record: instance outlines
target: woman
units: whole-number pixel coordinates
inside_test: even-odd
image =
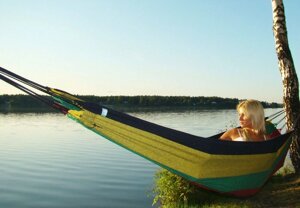
[[[263,107],[261,103],[255,100],[245,100],[238,105],[237,108],[239,115],[240,128],[236,128],[229,130],[223,134],[220,138],[221,140],[238,141],[264,141],[270,138],[266,135],[265,120],[264,111]]]

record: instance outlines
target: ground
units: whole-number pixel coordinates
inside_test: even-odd
[[[292,174],[287,175],[279,177],[280,176],[273,176],[271,180],[266,184],[258,194],[246,200],[246,205],[248,202],[250,207],[273,207],[271,208],[278,207],[300,207],[300,177]]]

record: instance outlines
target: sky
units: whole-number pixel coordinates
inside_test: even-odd
[[[151,95],[174,96],[214,96],[230,98],[247,99],[251,98],[269,102],[282,102],[282,82],[278,66],[272,27],[272,11],[271,0],[193,0],[187,1],[179,0],[22,0],[0,0],[0,23],[1,27],[0,44],[0,66],[41,84],[67,91],[73,94],[102,96],[111,95]],[[300,12],[300,0],[284,0],[289,43],[298,75],[300,77]],[[20,94],[18,90],[0,80],[0,94]]]

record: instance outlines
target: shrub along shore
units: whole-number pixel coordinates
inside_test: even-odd
[[[186,96],[82,96],[78,95],[78,97],[84,100],[91,102],[97,103],[104,106],[111,107],[116,109],[129,111],[134,110],[145,109],[149,108],[154,109],[168,108],[172,109],[176,108],[199,109],[234,109],[240,100],[236,98],[207,97],[201,96],[196,97]],[[0,95],[0,111],[15,112],[50,112],[54,110],[50,108],[43,103],[36,99],[35,99],[28,95]],[[266,108],[278,108],[282,107],[282,104],[276,103],[270,103],[262,101],[263,106]]]

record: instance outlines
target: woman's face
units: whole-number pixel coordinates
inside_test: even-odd
[[[252,128],[252,122],[250,118],[245,115],[245,113],[241,112],[239,112],[239,118],[240,126],[243,128]]]

